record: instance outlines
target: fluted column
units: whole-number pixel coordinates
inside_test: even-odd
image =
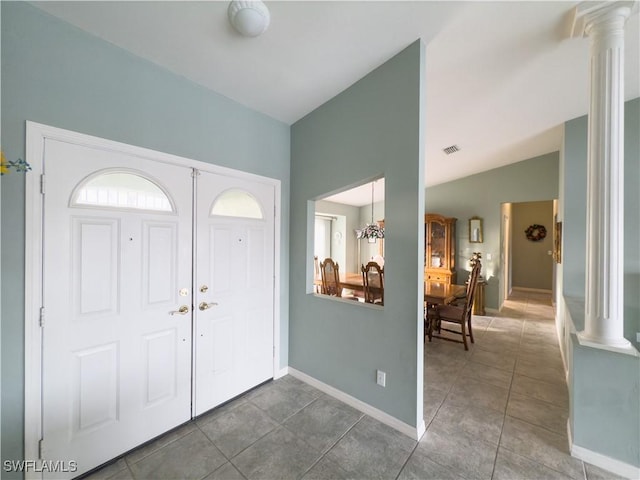
[[[588,119],[587,233],[586,244],[586,273],[585,328],[578,335],[581,341],[619,348],[629,348],[630,344],[623,336],[624,318],[624,140],[624,25],[631,12],[632,2],[588,2],[577,7],[577,13],[583,5],[582,16],[584,34],[590,38],[590,103]]]

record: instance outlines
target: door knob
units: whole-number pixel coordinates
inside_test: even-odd
[[[202,311],[206,310],[214,306],[218,305],[218,303],[214,302],[206,303],[208,302],[201,302],[199,305],[199,309]]]
[[[187,315],[185,314],[189,313],[189,308],[187,305],[183,305],[176,311],[170,311],[169,314],[172,315],[178,314],[183,315]]]

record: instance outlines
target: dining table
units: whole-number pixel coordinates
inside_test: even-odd
[[[456,297],[461,298],[465,296],[466,292],[466,285],[449,284],[449,283],[429,281],[424,281],[424,299],[427,303],[434,304],[441,304],[445,303],[445,300],[452,297]]]
[[[363,278],[362,273],[345,273],[340,275],[340,283],[343,289],[347,289],[356,291],[363,292],[364,290]]]
[[[466,290],[466,285],[449,284],[442,282],[424,281],[424,300],[431,304],[440,304],[444,303],[445,299],[452,297],[464,297]],[[361,292],[364,290],[362,273],[345,273],[340,275],[340,281],[342,288]]]

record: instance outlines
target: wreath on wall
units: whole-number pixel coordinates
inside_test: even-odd
[[[528,240],[536,242],[541,240],[545,238],[547,234],[546,228],[542,225],[537,224],[533,224],[528,227],[525,231],[526,236]]]

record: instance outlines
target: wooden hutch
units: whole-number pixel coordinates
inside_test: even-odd
[[[456,218],[445,217],[438,214],[429,213],[425,215],[425,280],[452,284],[456,284],[455,253],[455,244],[456,238],[455,234]]]

